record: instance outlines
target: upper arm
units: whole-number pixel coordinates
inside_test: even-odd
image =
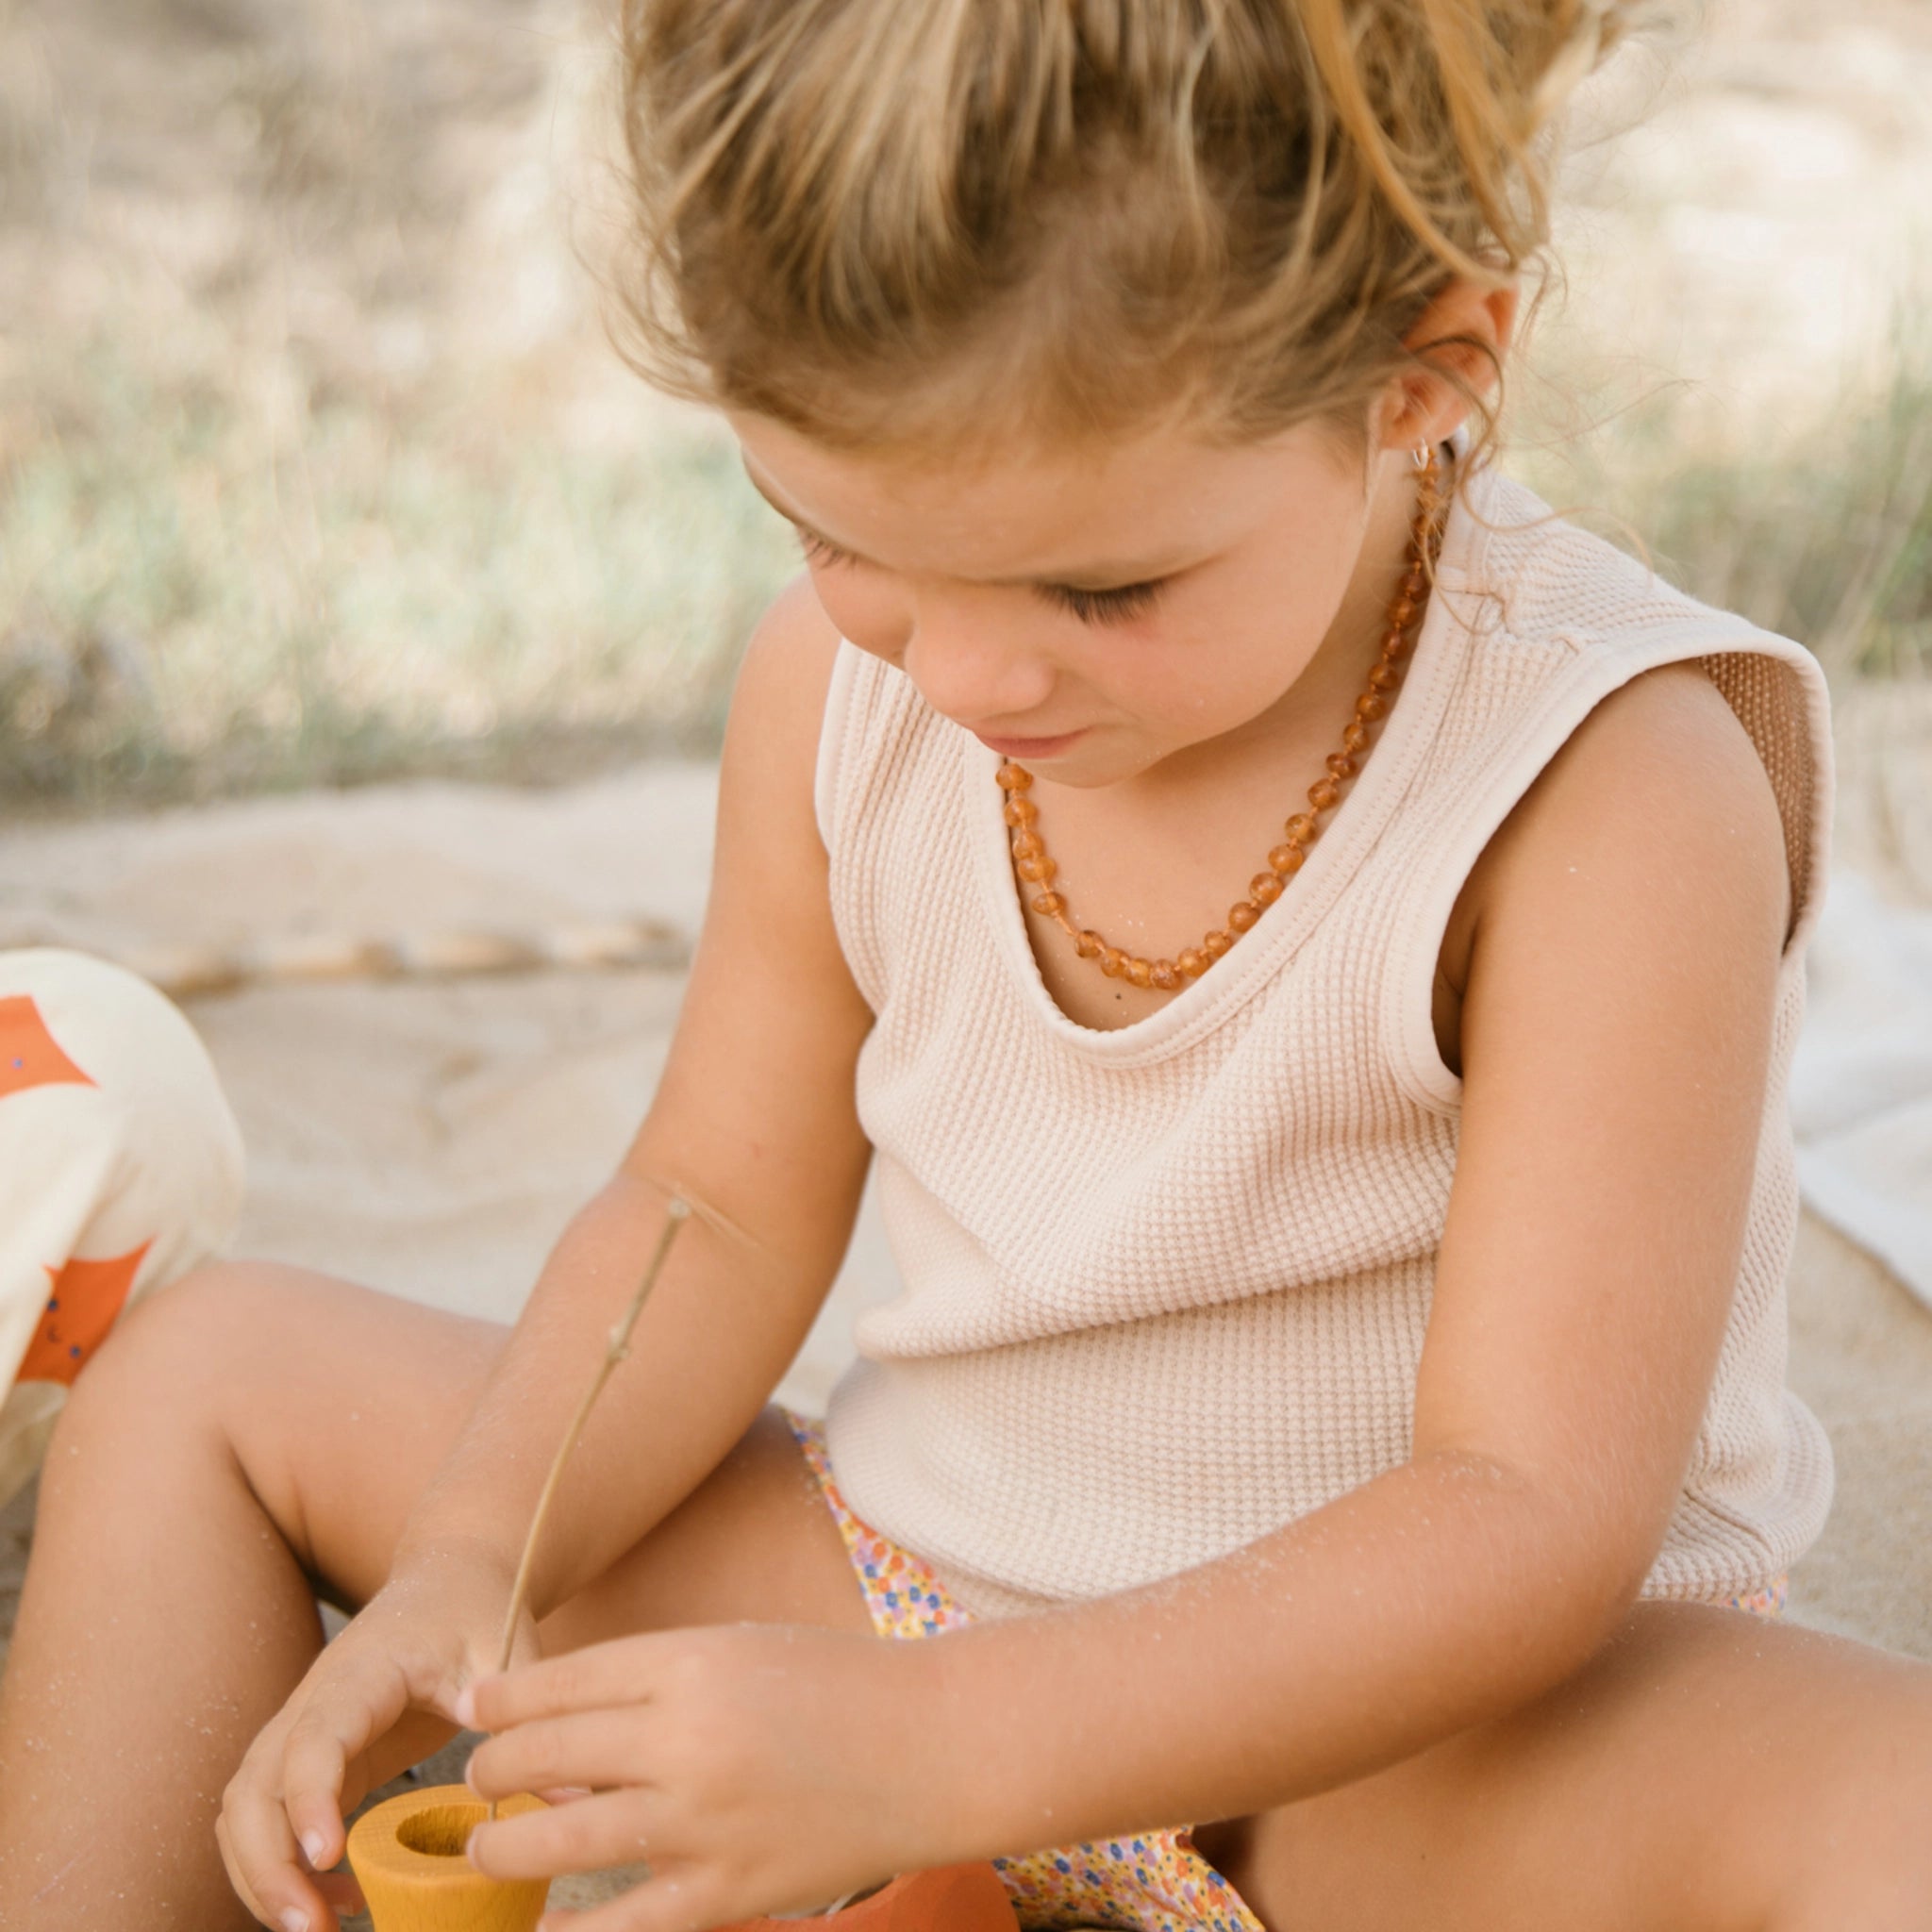
[[[774,604],[754,635],[734,691],[722,759],[716,849],[708,907],[672,1047],[654,1102],[625,1165],[687,1191],[748,1234],[789,1277],[827,1287],[849,1237],[870,1153],[856,1115],[854,1065],[872,1018],[844,964],[830,913],[827,858],[816,827],[812,800],[816,753],[838,636],[803,578]]]
[[[1720,694],[1693,666],[1642,675],[1603,703],[1546,769],[1487,851],[1462,1018],[1463,1104],[1456,1176],[1441,1242],[1417,1397],[1416,1453],[1473,1453],[1499,1462],[1555,1499],[1577,1536],[1579,1579],[1618,1607],[1635,1593],[1661,1541],[1707,1402],[1730,1307],[1757,1155],[1789,891],[1786,855],[1774,799],[1754,746]]]

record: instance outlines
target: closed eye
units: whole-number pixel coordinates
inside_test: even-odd
[[[1158,579],[1100,591],[1089,591],[1063,585],[1038,585],[1041,593],[1086,624],[1123,624],[1146,614],[1157,605],[1164,581]]]
[[[1037,593],[1088,625],[1124,624],[1144,615],[1156,606],[1166,580],[1155,579],[1094,591],[1068,585],[1041,583],[1032,587]],[[812,566],[822,568],[847,566],[859,560],[854,556],[804,525],[792,525],[806,559]]]
[[[808,563],[814,566],[826,567],[849,563],[855,560],[851,553],[839,548],[813,531],[794,524],[793,529]]]

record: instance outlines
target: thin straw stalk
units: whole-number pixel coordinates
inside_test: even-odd
[[[674,1196],[667,1205],[667,1219],[654,1253],[625,1313],[610,1332],[604,1356],[569,1424],[540,1495],[521,1557],[505,1623],[498,1671],[508,1671],[512,1659],[515,1635],[525,1600],[542,1529],[568,1461],[578,1441],[595,1402],[614,1369],[626,1357],[631,1335],[664,1265],[674,1240],[690,1215],[690,1205],[680,1196]],[[488,1813],[493,1822],[498,1806],[492,1800]]]

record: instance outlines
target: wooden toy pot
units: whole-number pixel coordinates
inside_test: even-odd
[[[468,1834],[487,1816],[488,1805],[465,1785],[446,1785],[404,1793],[369,1810],[351,1826],[347,1845],[350,1866],[365,1898],[375,1932],[532,1932],[546,1905],[548,1880],[499,1881],[475,1871],[464,1857]],[[541,1799],[524,1793],[501,1802],[499,1817],[544,1807]]]
[[[980,1861],[900,1875],[878,1891],[829,1916],[786,1919],[760,1918],[731,1928],[727,1932],[1017,1932],[1017,1922],[1006,1887],[991,1865]]]

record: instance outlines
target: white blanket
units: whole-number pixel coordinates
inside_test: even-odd
[[[1921,1298],[1932,1306],[1932,911],[1889,905],[1860,874],[1836,871],[1809,953],[1807,1018],[1793,1062],[1790,1095],[1801,1189],[1810,1208],[1882,1259]]]

